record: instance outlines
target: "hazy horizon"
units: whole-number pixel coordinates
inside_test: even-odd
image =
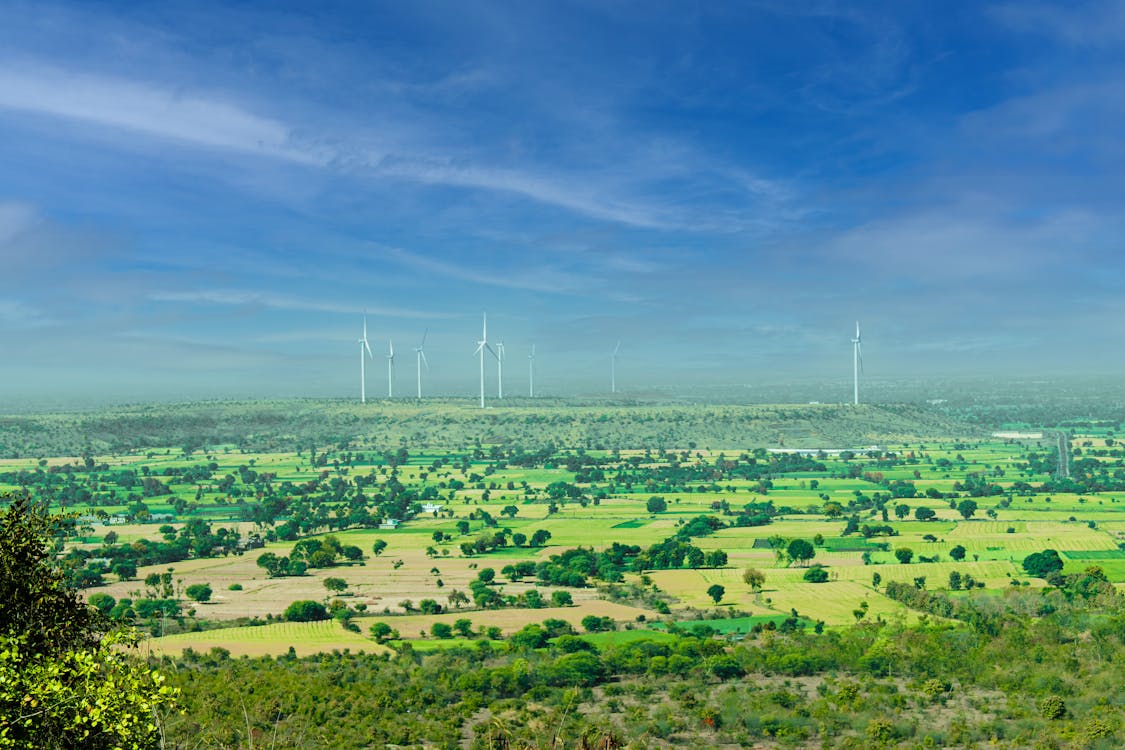
[[[506,344],[505,392],[526,395],[528,348],[536,344],[536,392],[560,396],[609,392],[609,352],[622,340],[617,382],[623,393],[816,381],[835,384],[822,400],[847,400],[855,320],[862,322],[866,376],[873,385],[913,379],[1114,376],[1125,368],[1121,197],[1125,13],[1114,3],[818,3],[754,2],[689,9],[670,3],[458,4],[456,13],[437,3],[235,4],[210,1],[151,5],[12,2],[0,9],[0,255],[6,282],[0,296],[0,407],[291,396],[358,397],[358,342],[365,308],[375,357],[368,365],[368,397],[385,396],[387,339],[396,350],[396,397],[415,394],[415,347],[428,328],[426,394],[475,395],[481,311],[489,311],[489,338]],[[496,362],[489,361],[487,393],[496,393]]]

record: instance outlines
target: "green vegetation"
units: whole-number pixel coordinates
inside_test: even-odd
[[[228,427],[204,428],[191,439],[168,406],[125,421],[146,426],[143,449],[98,453],[92,436],[80,454],[0,461],[0,485],[74,514],[53,530],[59,576],[83,592],[96,618],[136,624],[155,637],[147,643],[176,673],[191,709],[168,728],[172,742],[244,746],[267,735],[281,748],[328,743],[310,730],[331,711],[344,745],[536,746],[536,727],[560,726],[573,741],[699,746],[751,744],[836,747],[969,745],[992,740],[1018,748],[1040,734],[1058,746],[1115,746],[1120,693],[1104,689],[1121,647],[1117,585],[1125,579],[1125,452],[1105,426],[1072,435],[1072,475],[1059,477],[1055,439],[989,439],[930,410],[820,407],[529,407],[470,413],[448,405],[379,407],[367,424],[345,418],[356,410],[341,404],[322,407],[338,434],[326,436],[321,425],[285,434],[308,404],[268,425],[266,406],[228,405],[262,432],[220,444],[210,439]],[[304,706],[305,696],[323,695],[317,664],[347,680],[370,680],[326,707]],[[205,699],[212,682],[232,679],[271,685],[236,699]],[[807,454],[765,445],[847,433],[850,441]],[[0,446],[27,427],[57,419],[35,417],[0,426]],[[377,715],[361,716],[343,701],[376,701]],[[1022,675],[1018,685],[985,668],[999,664]],[[1080,649],[1055,676],[1067,643]],[[750,427],[741,438],[724,420],[742,420]]]
[[[160,746],[159,719],[174,701],[175,690],[162,684],[164,677],[124,651],[137,642],[131,631],[111,627],[99,610],[113,605],[105,599],[97,609],[89,608],[64,586],[64,579],[52,565],[48,545],[55,522],[23,497],[6,498],[11,504],[0,512],[0,747],[33,750],[77,747],[138,750]]]

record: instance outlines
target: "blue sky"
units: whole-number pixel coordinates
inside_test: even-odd
[[[555,393],[606,391],[610,351],[620,338],[622,388],[849,377],[853,321],[863,320],[867,371],[874,377],[1002,373],[1112,372],[1122,367],[1125,11],[1120,3],[953,2],[523,3],[53,3],[13,0],[0,5],[0,342],[0,405],[56,398],[75,400],[352,394],[357,388],[356,341],[365,307],[377,358],[368,374],[371,394],[384,390],[387,338],[395,340],[400,394],[413,387],[413,348],[427,329],[431,391],[468,395],[476,389],[474,349],[482,309],[511,357],[506,389],[525,390],[527,348],[536,342],[540,390]]]

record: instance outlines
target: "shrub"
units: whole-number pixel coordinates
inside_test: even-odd
[[[803,579],[808,582],[817,583],[828,582],[829,576],[827,569],[820,565],[814,565],[805,572]]]
[[[305,622],[325,620],[328,619],[328,614],[326,609],[323,604],[310,600],[298,600],[291,603],[286,609],[283,616],[286,621],[297,622]]]
[[[1065,703],[1062,698],[1056,695],[1052,695],[1042,699],[1039,703],[1039,710],[1042,717],[1049,720],[1059,720],[1065,718],[1067,714],[1067,709]]]

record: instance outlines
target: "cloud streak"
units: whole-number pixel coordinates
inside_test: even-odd
[[[279,121],[254,114],[235,104],[201,94],[165,89],[134,81],[10,62],[0,67],[0,108],[131,131],[200,147],[221,149],[280,159],[310,166],[326,164],[326,158],[293,142],[291,129]]]

